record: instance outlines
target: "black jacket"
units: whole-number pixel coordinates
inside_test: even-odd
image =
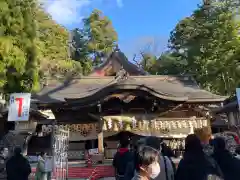
[[[204,154],[185,154],[184,158],[180,161],[176,174],[176,176],[175,180],[207,180],[207,176],[211,174],[214,175],[221,176],[221,173],[219,173],[218,169],[209,162]]]
[[[134,176],[136,168],[135,166],[136,166],[134,162],[135,161],[132,161],[128,163],[125,173],[124,178],[124,180],[131,180]]]
[[[119,148],[118,152],[115,155],[113,161],[113,166],[115,169],[116,176],[118,173],[118,175],[123,176],[125,175],[125,172],[127,168],[128,163],[132,161],[133,161],[134,155],[133,157],[133,152],[130,151],[126,148]]]
[[[20,154],[12,157],[8,160],[6,166],[7,176],[7,180],[28,180],[28,176],[30,175],[31,171],[31,167],[27,159]]]
[[[218,164],[223,174],[224,178],[224,180],[239,180],[240,178],[240,160],[235,157],[227,150],[223,150],[215,152],[214,151],[213,157]]]

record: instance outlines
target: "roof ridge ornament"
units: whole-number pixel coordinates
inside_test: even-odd
[[[118,44],[117,44],[114,50],[114,52],[120,52],[120,48],[119,48]]]
[[[128,79],[129,75],[125,69],[124,70],[123,65],[120,70],[116,73],[115,80],[116,81],[118,82],[123,81]]]

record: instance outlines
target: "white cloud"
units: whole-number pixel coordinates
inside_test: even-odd
[[[55,21],[63,25],[70,25],[72,24],[81,22],[82,18],[87,14],[85,13],[84,13],[90,6],[97,2],[104,3],[106,3],[106,0],[105,2],[102,0],[40,0],[40,1],[43,5],[45,10],[50,14]],[[118,4],[117,5],[119,8],[123,7],[123,4],[122,0],[115,0],[114,2]],[[110,3],[114,1],[112,0],[108,0],[107,2]]]
[[[74,23],[80,22],[83,16],[82,12],[83,8],[85,8],[90,5],[90,1],[88,0],[42,0],[43,4],[46,11],[51,15],[53,19],[59,23],[64,25],[68,25]]]

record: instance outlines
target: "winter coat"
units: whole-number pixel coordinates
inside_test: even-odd
[[[133,152],[130,151],[126,148],[119,148],[118,152],[115,155],[113,161],[113,166],[115,169],[116,179],[124,179],[125,173],[126,172],[128,163],[133,161],[134,157],[134,156]]]
[[[240,160],[235,157],[227,150],[221,150],[223,151],[218,151],[213,154],[212,156],[218,164],[223,174],[224,178],[224,180],[239,180],[240,174]]]
[[[161,170],[159,175],[153,180],[174,180],[174,168],[170,159],[171,158],[169,158],[166,156],[160,156],[159,160],[160,168]]]
[[[48,174],[49,173],[45,172],[45,160],[41,157],[40,156],[37,166],[35,176],[35,180],[48,180]]]
[[[211,147],[207,145],[203,147],[199,139],[196,135],[192,134],[190,136],[189,134],[185,141],[185,152],[183,156],[183,158],[179,163],[175,178],[175,180],[207,180],[211,177],[208,176],[212,176],[211,180],[212,179],[217,179],[216,176],[222,177],[222,174],[217,165],[211,156],[212,151],[212,147]]]
[[[6,165],[7,176],[7,180],[28,180],[28,178],[31,173],[31,167],[28,160],[22,155],[20,154],[12,156],[7,162]]]

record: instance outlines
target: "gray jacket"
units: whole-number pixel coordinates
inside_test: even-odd
[[[161,169],[159,176],[154,179],[156,180],[174,180],[174,170],[172,166],[172,164],[168,157],[164,156],[160,156],[159,161],[160,167],[160,171]],[[166,171],[167,169],[167,173]]]

